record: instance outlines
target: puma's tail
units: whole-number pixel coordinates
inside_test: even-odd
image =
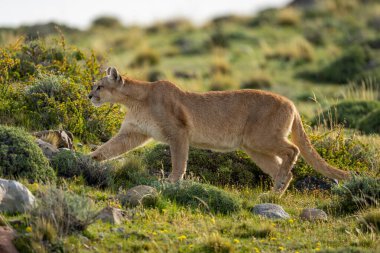
[[[335,179],[346,179],[350,178],[350,173],[339,169],[332,166],[327,163],[317,152],[313,147],[309,139],[306,134],[299,115],[298,112],[294,119],[292,127],[292,140],[299,149],[302,156],[306,161],[309,164],[318,172],[330,178]]]

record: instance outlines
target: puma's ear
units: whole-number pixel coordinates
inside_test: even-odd
[[[110,69],[109,67],[109,70],[107,68],[107,73],[109,78],[112,80],[119,81],[121,80],[121,76],[120,75],[116,69],[115,67],[111,67]],[[109,72],[109,75],[108,73]]]
[[[109,76],[111,72],[111,67],[109,67],[106,69],[106,73],[108,77]]]

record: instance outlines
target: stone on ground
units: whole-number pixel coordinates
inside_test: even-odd
[[[104,222],[110,223],[113,224],[120,225],[124,219],[121,209],[110,207],[106,207],[100,211],[96,217],[96,220],[101,220]]]
[[[143,185],[139,185],[134,187],[130,189],[124,194],[120,194],[119,193],[118,198],[122,205],[133,206],[131,207],[137,206],[142,204],[144,205],[146,204],[155,202],[158,196],[158,193],[156,189],[150,186]]]
[[[36,139],[36,142],[39,147],[40,147],[43,152],[44,155],[49,159],[50,159],[56,154],[59,152],[59,149],[58,149],[53,145],[40,139]]]
[[[286,219],[290,218],[290,215],[284,211],[284,209],[279,205],[274,204],[270,203],[265,203],[263,204],[259,204],[254,206],[252,210],[253,213],[267,218],[274,219]]]
[[[31,210],[34,206],[35,202],[35,198],[31,192],[23,185],[17,181],[11,180],[0,179],[0,212],[15,213],[22,213]]]
[[[300,218],[304,220],[313,221],[325,221],[328,219],[327,215],[323,210],[314,208],[306,208],[304,209],[303,209],[300,215]]]

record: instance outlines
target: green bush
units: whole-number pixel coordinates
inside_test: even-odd
[[[122,25],[118,19],[114,17],[104,16],[101,17],[99,17],[94,20],[93,19],[92,26],[95,27],[113,28],[118,28],[122,26]]]
[[[373,111],[369,113],[359,121],[358,125],[358,129],[367,134],[371,134],[373,133],[380,134],[380,108],[378,109]]]
[[[137,54],[129,66],[134,67],[153,66],[158,64],[160,61],[160,56],[158,52],[150,48],[146,48],[137,53]]]
[[[190,148],[189,157],[187,165],[187,174],[191,174],[202,179],[205,182],[217,185],[235,185],[240,187],[247,186],[256,186],[266,184],[269,182],[269,177],[260,170],[250,159],[246,154],[240,151],[230,152],[226,153],[214,152],[213,151]],[[145,148],[143,155],[143,160],[151,174],[159,174],[161,169],[167,171],[171,171],[171,159],[169,146],[160,144],[152,147]]]
[[[346,127],[353,128],[357,128],[359,123],[364,117],[372,112],[377,109],[380,109],[380,102],[376,101],[344,101],[336,105],[332,106],[313,119],[312,124],[315,125],[321,122],[327,126],[331,126],[337,124],[341,124]],[[366,120],[363,124],[364,128],[367,122]]]
[[[350,171],[362,173],[367,173],[372,175],[376,172],[379,165],[379,161],[376,158],[377,151],[364,144],[355,136],[345,136],[344,131],[337,129],[335,131],[328,133],[307,133],[313,145],[317,151],[327,163],[347,171]],[[317,172],[300,157],[293,169],[294,178],[297,179],[312,175],[313,176],[322,176]]]
[[[362,47],[353,47],[345,52],[341,57],[334,61],[329,65],[324,68],[315,76],[318,80],[322,81],[333,82],[343,84],[348,82],[346,81],[352,80],[359,76],[369,61],[367,53]]]
[[[45,157],[40,149],[35,142],[33,137],[26,132],[18,128],[11,127],[0,125],[0,177],[17,178],[26,178],[33,181],[54,181],[56,177],[53,169],[49,166],[49,162]]]
[[[228,214],[237,211],[241,209],[241,205],[240,201],[237,197],[226,191],[217,188],[217,187],[205,184],[189,181],[182,181],[175,184],[168,184],[163,186],[162,191],[162,195],[174,201],[179,204],[195,207],[199,207],[200,209],[210,211],[214,213]]]
[[[21,125],[30,130],[43,130],[51,128],[63,128],[70,131],[84,142],[95,142],[108,140],[119,126],[123,116],[118,107],[103,106],[98,108],[93,107],[87,97],[90,88],[93,81],[99,79],[102,75],[100,71],[100,63],[94,53],[89,56],[77,49],[66,46],[65,39],[55,40],[47,46],[43,40],[38,40],[31,42],[21,42],[15,46],[8,46],[0,51],[0,69],[1,79],[4,83],[0,84],[0,119],[8,124]]]
[[[337,196],[338,202],[337,204],[342,212],[349,213],[357,211],[366,208],[374,206],[379,206],[380,200],[380,179],[372,177],[353,177],[351,180],[347,181],[342,185],[333,188],[333,194]]]
[[[83,177],[88,185],[95,186],[103,188],[109,186],[111,182],[111,176],[113,172],[113,167],[108,163],[100,163],[90,158],[79,153],[75,153],[71,151],[62,151],[54,156],[51,161],[52,166],[57,172],[58,176],[69,178],[76,176],[83,176]]]

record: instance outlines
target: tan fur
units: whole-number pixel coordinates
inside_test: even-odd
[[[282,194],[287,188],[292,178],[291,170],[298,157],[299,153],[319,172],[329,177],[337,179],[345,179],[349,177],[348,173],[328,165],[318,154],[312,146],[303,128],[299,114],[292,102],[284,97],[269,92],[257,90],[217,91],[200,94],[182,91],[173,84],[167,81],[160,81],[152,83],[139,81],[121,77],[115,68],[108,68],[106,76],[95,84],[89,96],[94,104],[99,106],[104,103],[119,103],[125,105],[129,110],[118,134],[95,151],[90,155],[97,160],[105,160],[124,153],[143,144],[151,138],[169,144],[172,158],[172,171],[169,177],[170,181],[174,182],[182,179],[186,171],[189,145],[196,147],[221,151],[244,150],[261,169],[272,177],[274,181],[274,190]],[[293,143],[288,140],[288,136],[292,132]]]

